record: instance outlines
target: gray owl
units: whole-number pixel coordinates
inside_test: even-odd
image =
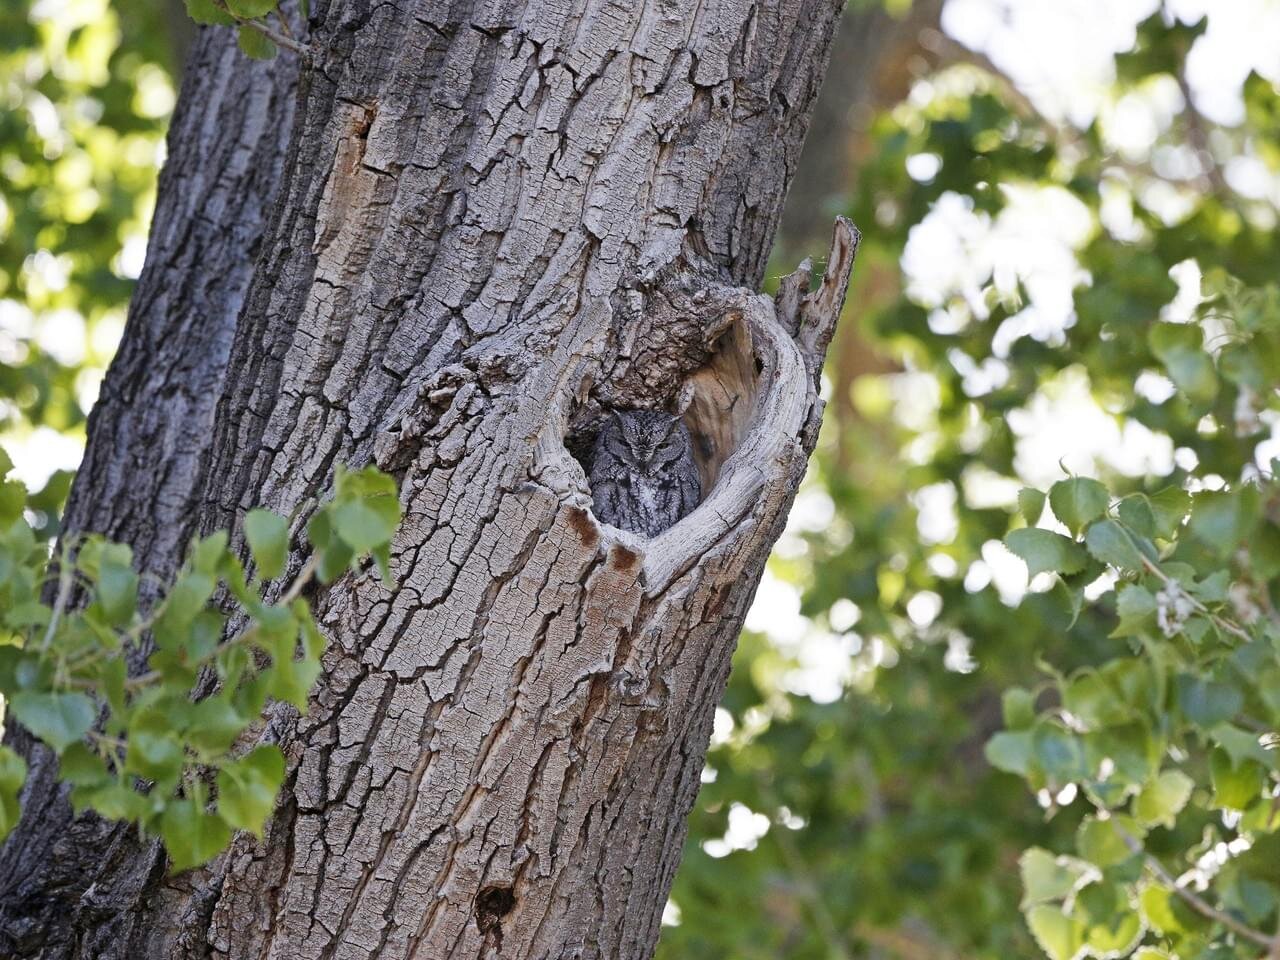
[[[679,417],[653,410],[611,412],[606,419],[596,440],[590,477],[595,513],[603,521],[626,530],[652,537],[660,533],[691,512],[701,500],[701,485],[693,454],[690,434]]]

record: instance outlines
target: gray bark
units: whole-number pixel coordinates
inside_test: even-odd
[[[168,160],[160,180],[145,266],[134,294],[124,335],[89,421],[89,442],[65,512],[66,529],[97,532],[132,545],[139,567],[166,576],[175,569],[191,533],[214,413],[235,329],[264,232],[277,197],[291,128],[298,70],[296,61],[250,62],[237,52],[232,31],[205,29],[191,47],[181,95],[168,138]],[[75,818],[55,780],[56,760],[12,724],[5,737],[26,756],[30,770],[23,798],[24,822],[0,849],[0,957],[141,956],[118,950],[145,934],[165,904],[154,893],[165,864],[156,844],[140,844],[131,830],[91,817]]]
[[[824,66],[837,6],[832,0],[600,1],[352,3],[323,5],[313,17],[314,66],[307,71],[278,207],[238,318],[209,445],[193,482],[201,528],[226,525],[255,504],[306,513],[330,485],[334,463],[374,462],[399,476],[406,519],[393,547],[392,584],[354,575],[312,598],[330,639],[323,678],[305,718],[276,707],[263,735],[281,742],[291,767],[283,799],[263,841],[244,836],[208,868],[170,879],[150,869],[144,894],[163,911],[110,900],[100,910],[128,912],[127,936],[93,954],[75,943],[30,956],[376,958],[646,958],[652,951],[734,642],[817,435],[818,372],[843,296],[857,235],[840,223],[824,282],[809,295],[806,270],[788,279],[777,303],[755,294]],[[576,459],[603,408],[666,405],[683,383],[694,394],[685,419],[697,445],[705,502],[670,529],[649,541],[596,521],[584,470]]]

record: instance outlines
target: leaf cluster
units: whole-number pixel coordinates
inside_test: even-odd
[[[95,537],[66,537],[54,557],[36,539],[26,517],[26,491],[15,479],[0,484],[0,688],[9,716],[58,757],[58,779],[69,785],[72,807],[136,825],[141,833],[160,836],[176,871],[200,864],[221,852],[238,829],[261,835],[285,773],[284,757],[262,730],[263,710],[271,700],[305,711],[326,644],[303,592],[314,583],[327,584],[370,557],[388,578],[389,544],[401,517],[394,480],[373,468],[351,471],[338,467],[333,498],[314,511],[306,525],[307,560],[297,560],[288,518],[255,508],[244,517],[243,534],[252,563],[246,568],[224,530],[196,540],[174,582],[162,586],[136,572],[130,548]],[[26,764],[15,751],[0,746],[0,838],[16,826]],[[12,468],[4,457],[0,475]]]

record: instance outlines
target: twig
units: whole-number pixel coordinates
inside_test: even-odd
[[[224,0],[214,0],[215,5],[221,10],[236,21],[241,26],[249,27],[273,42],[278,46],[291,51],[298,55],[306,62],[310,62],[311,56],[311,51],[309,47],[273,29],[262,21],[244,18],[237,15],[227,7]]]
[[[823,897],[812,880],[813,872],[787,833],[788,827],[776,823],[771,826],[769,834],[776,844],[788,871],[799,889],[802,898],[808,905],[818,930],[826,942],[829,953],[838,960],[852,960],[852,954],[833,917]],[[758,781],[763,797],[774,809],[782,805],[771,788],[761,777]]]
[[[1167,887],[1203,916],[1217,922],[1242,937],[1269,950],[1271,958],[1280,958],[1280,936],[1272,937],[1244,924],[1232,916],[1218,909],[1194,892],[1182,886],[1154,856],[1145,852],[1140,842],[1126,831],[1117,828],[1125,843],[1133,853],[1142,855],[1146,867]]]
[[[62,614],[69,601],[71,589],[74,582],[75,566],[70,559],[69,551],[64,551],[59,563],[59,587],[47,627],[42,642],[42,649],[47,650],[52,642],[57,627]]]
[[[1183,588],[1179,582],[1170,577],[1157,565],[1139,551],[1144,567],[1168,586],[1172,586],[1186,596],[1197,610],[1217,626],[1227,632],[1232,634],[1246,643],[1252,642],[1254,638],[1241,626],[1212,612],[1202,603]]]
[[[1211,192],[1219,197],[1228,195],[1230,191],[1222,172],[1212,152],[1205,120],[1194,103],[1192,91],[1186,75],[1185,62],[1181,62],[1174,72],[1174,78],[1182,95],[1185,104],[1184,115],[1186,123],[1187,139],[1204,167],[1204,174]]]

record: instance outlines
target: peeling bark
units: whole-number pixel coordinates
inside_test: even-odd
[[[822,72],[838,7],[832,0],[598,1],[334,3],[312,17],[313,68],[308,71],[278,209],[238,320],[199,488],[199,526],[225,526],[252,505],[301,510],[299,531],[339,462],[374,462],[400,477],[405,520],[393,547],[392,584],[351,576],[313,598],[331,644],[309,714],[273,707],[265,734],[284,748],[291,773],[264,841],[243,836],[209,868],[146,884],[166,915],[142,913],[113,953],[86,953],[76,945],[19,955],[319,958],[646,958],[652,952],[736,636],[813,447],[821,412],[817,378],[851,269],[857,233],[840,221],[823,283],[810,294],[807,265],[785,281],[777,303],[755,293]],[[668,405],[682,388],[693,393],[685,418],[698,447],[706,498],[692,514],[650,541],[597,522],[578,452],[603,407]]]

